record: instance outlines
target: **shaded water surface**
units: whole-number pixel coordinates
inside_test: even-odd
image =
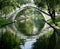
[[[25,43],[23,44],[25,45],[20,45],[21,49],[32,49],[33,45],[36,41],[36,39],[26,39]]]

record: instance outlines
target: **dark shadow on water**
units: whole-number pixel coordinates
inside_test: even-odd
[[[47,35],[44,35],[38,39],[32,39],[34,38],[30,39],[26,39],[24,43],[24,45],[20,45],[21,49],[59,49],[58,42],[56,38],[56,42],[52,33],[51,36],[50,34],[47,38]],[[56,35],[58,34],[54,34]],[[58,36],[56,36],[56,37],[57,37]],[[56,44],[55,45],[55,43],[56,43]],[[59,45],[60,45],[60,44],[59,43]]]

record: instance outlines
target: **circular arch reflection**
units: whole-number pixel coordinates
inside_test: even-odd
[[[25,9],[24,9],[20,11],[19,11],[14,20],[16,21],[15,26],[19,32],[20,32],[26,35],[30,36],[31,35],[35,35],[39,33],[44,26],[45,23],[40,19],[44,19],[44,17],[37,9],[33,8],[27,8]]]
[[[15,23],[14,23],[9,27],[11,31],[12,30],[12,32],[17,33],[19,37],[20,36],[21,38],[26,39],[26,38],[29,38],[29,37],[32,38],[32,37],[35,38],[36,37],[36,38],[39,38],[37,36],[40,36],[40,33],[42,33],[43,34],[46,31],[44,30],[45,22],[42,21],[42,19],[45,19],[41,12],[39,10],[36,6],[33,6],[32,5],[30,6],[30,5],[26,5],[25,7],[20,8],[20,9],[14,12],[14,14],[9,19],[14,22],[15,21]],[[20,28],[22,28],[21,30]],[[27,28],[26,30],[25,28]],[[27,24],[29,24],[27,25]],[[21,25],[23,25],[21,26]],[[38,28],[36,29],[36,28]],[[23,31],[25,31],[23,32]],[[26,23],[25,22],[26,22]],[[24,27],[23,27],[24,26]],[[23,28],[24,28],[24,29]],[[32,29],[31,29],[32,28]],[[46,29],[46,28],[45,28]],[[42,32],[43,31],[43,32]]]

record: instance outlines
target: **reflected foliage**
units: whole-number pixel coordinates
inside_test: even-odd
[[[15,24],[17,29],[21,32],[27,35],[33,35],[34,33],[33,32],[37,32],[35,34],[41,30],[43,28],[45,23],[40,19],[44,19],[43,15],[37,10],[33,8],[30,9],[29,7],[28,9],[24,9],[17,14],[15,20],[18,22]],[[17,24],[18,24],[18,25],[17,26]],[[37,31],[35,31],[35,30],[36,30]]]
[[[9,32],[6,32],[2,35],[0,35],[1,36],[0,39],[0,49],[20,49],[20,45],[19,47],[20,44],[20,40],[19,37],[15,36],[13,33]]]
[[[37,40],[36,44],[35,42],[33,48],[34,49],[54,49],[56,45],[54,44],[57,43],[58,41],[58,37],[56,33],[55,36],[54,38],[53,34],[53,31],[52,30],[49,32],[45,35],[44,35],[38,39]],[[56,37],[56,41],[55,43],[55,39],[53,39]]]
[[[60,17],[56,17],[56,21],[58,22],[55,22],[59,25],[56,26],[58,31],[58,43],[56,49],[60,49]],[[53,21],[50,20],[49,22],[51,23]],[[52,24],[54,25],[53,22]]]

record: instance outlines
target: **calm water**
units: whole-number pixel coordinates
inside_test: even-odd
[[[36,39],[26,39],[25,43],[23,44],[25,45],[20,45],[21,49],[32,49],[33,45],[36,41]]]

